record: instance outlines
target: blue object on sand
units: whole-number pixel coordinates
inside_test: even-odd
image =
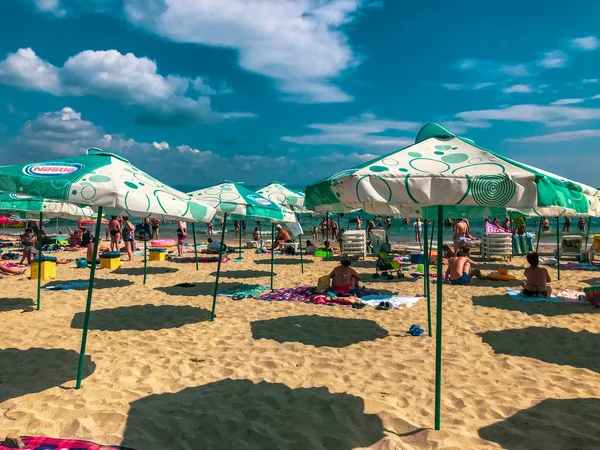
[[[424,330],[417,324],[413,324],[407,333],[413,336],[420,336],[424,334]]]

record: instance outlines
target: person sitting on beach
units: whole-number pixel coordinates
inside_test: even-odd
[[[81,246],[82,237],[81,236],[80,231],[79,229],[75,229],[71,235],[69,237],[68,242],[70,246]]]
[[[217,240],[213,240],[212,238],[208,238],[207,243],[208,241],[207,250],[210,253],[218,253],[222,247],[222,252],[226,252],[228,247],[224,244],[221,244],[221,241]]]
[[[526,280],[523,285],[523,295],[526,297],[541,297],[549,298],[552,292],[552,288],[546,284],[551,281],[549,274],[546,268],[539,267],[539,255],[535,252],[528,253],[526,258],[531,267],[525,269],[524,273]]]
[[[254,242],[258,242],[260,239],[260,233],[258,227],[255,227],[255,228],[253,232],[253,240]]]
[[[309,240],[307,240],[305,244],[306,245],[304,251],[305,254],[310,255],[314,255],[318,248]]]
[[[336,293],[347,295],[351,289],[358,288],[358,282],[363,280],[362,279],[361,275],[351,268],[351,263],[350,259],[346,258],[341,261],[341,265],[337,267],[330,273],[329,277],[331,280],[331,289]]]
[[[275,245],[281,247],[278,249],[283,250],[285,246],[282,244],[291,242],[291,239],[289,233],[280,225],[276,225],[277,234],[275,238]]]
[[[456,256],[450,260],[446,274],[449,278],[450,284],[455,285],[467,285],[473,277],[483,278],[480,270],[475,266],[479,265],[470,259],[470,249],[464,248],[458,252]]]
[[[455,253],[453,249],[447,244],[443,244],[443,258],[447,258],[448,260],[454,257],[455,255]]]
[[[507,230],[510,230],[511,228],[511,220],[509,217],[505,217],[504,221],[502,223],[501,227]]]
[[[0,273],[8,275],[19,275],[24,274],[27,269],[26,268],[9,266],[5,263],[0,263]]]

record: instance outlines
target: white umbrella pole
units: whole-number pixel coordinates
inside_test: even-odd
[[[85,315],[83,327],[81,347],[77,374],[76,389],[80,389],[83,376],[87,338],[91,308],[93,289],[96,266],[96,261],[98,253],[100,228],[101,228],[102,212],[102,207],[99,207],[98,209],[92,257],[88,290]]]

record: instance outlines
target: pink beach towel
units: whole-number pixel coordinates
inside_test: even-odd
[[[505,229],[501,227],[499,227],[493,224],[490,223],[485,225],[485,232],[490,233],[510,233],[510,230]]]
[[[44,437],[20,437],[25,445],[24,449],[27,450],[132,450],[125,447],[113,446],[103,446],[91,442],[78,440],[60,439]],[[7,447],[0,446],[0,450],[12,450]]]

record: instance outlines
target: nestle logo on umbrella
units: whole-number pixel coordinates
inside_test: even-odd
[[[22,194],[11,194],[13,193],[9,194],[9,197],[13,199],[27,199],[34,198],[34,197]]]
[[[50,177],[71,174],[84,167],[83,165],[76,163],[41,163],[39,164],[31,164],[24,167],[23,172],[28,175],[33,176]]]

